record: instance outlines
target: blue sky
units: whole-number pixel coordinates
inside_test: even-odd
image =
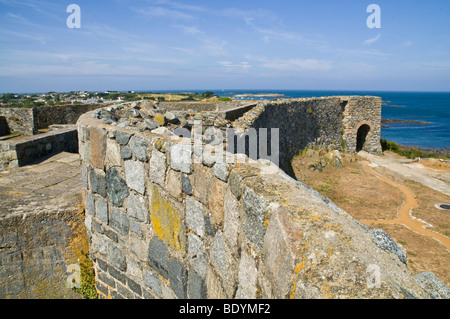
[[[246,0],[236,1],[124,0],[98,1],[0,0],[0,92],[36,92],[86,90],[125,90],[260,89],[444,91],[450,91],[450,1],[376,1],[347,0],[288,1]],[[378,4],[381,9],[381,28],[368,29],[366,21],[370,14],[366,12],[367,5]],[[66,21],[70,14],[65,9],[72,3],[81,7],[81,28],[67,28]]]

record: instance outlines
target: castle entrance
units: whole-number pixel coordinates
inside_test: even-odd
[[[366,124],[364,124],[360,126],[357,132],[357,139],[356,148],[356,152],[363,150],[364,144],[366,140],[367,134],[368,134],[370,130],[370,126]]]

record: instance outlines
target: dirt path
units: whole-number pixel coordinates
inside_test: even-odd
[[[398,215],[397,219],[387,220],[360,220],[364,225],[375,224],[401,224],[413,231],[440,241],[450,252],[450,238],[438,233],[426,229],[427,224],[418,220],[411,216],[411,213],[413,209],[419,206],[419,204],[415,197],[415,194],[411,190],[404,186],[394,182],[382,175],[372,170],[370,166],[366,164],[365,170],[371,174],[372,174],[381,180],[397,188],[403,192],[405,201],[398,210]]]

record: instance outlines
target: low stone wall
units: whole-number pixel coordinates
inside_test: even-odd
[[[37,128],[35,124],[35,108],[0,108],[0,116],[4,117],[6,121],[6,124],[10,132],[19,132],[24,135],[32,135],[37,132]],[[4,131],[6,132],[6,128]]]
[[[53,131],[36,135],[12,139],[10,140],[0,141],[0,170],[5,170],[24,165],[31,162],[41,156],[64,151],[74,153],[78,152],[78,145],[77,130],[74,124],[69,126]]]
[[[387,234],[381,231],[371,231],[332,203],[301,183],[294,181],[278,168],[264,160],[250,160],[243,154],[222,153],[223,146],[212,148],[192,140],[104,124],[92,111],[81,116],[78,122],[79,147],[86,198],[86,217],[85,222],[90,240],[90,254],[94,264],[98,293],[104,298],[386,298],[431,297],[417,283],[406,266],[403,252]]]
[[[36,129],[44,129],[48,127],[53,124],[75,124],[80,116],[86,112],[100,108],[103,105],[99,104],[73,104],[69,105],[65,105],[47,106],[43,107],[35,108],[35,121]]]

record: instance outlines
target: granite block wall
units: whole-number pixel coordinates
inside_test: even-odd
[[[85,196],[86,216],[85,221],[90,243],[90,255],[95,267],[97,291],[102,298],[359,298],[406,298],[412,295],[418,298],[428,298],[429,294],[419,286],[402,260],[390,247],[398,247],[387,234],[382,236],[393,245],[380,246],[374,241],[372,232],[328,200],[306,186],[292,179],[277,167],[265,160],[253,160],[242,154],[223,152],[224,147],[196,143],[194,139],[163,135],[105,124],[92,111],[81,116],[78,122],[79,149]],[[316,107],[305,105],[300,108],[309,116],[309,108],[316,112],[318,117],[342,117],[342,111],[335,114],[320,114],[321,106],[318,101]],[[342,119],[336,136],[327,137],[340,145]],[[319,126],[312,126],[319,134],[328,130]],[[292,108],[284,102],[279,106],[287,112]],[[266,111],[275,114],[275,103]],[[254,115],[259,109],[252,109]]]

